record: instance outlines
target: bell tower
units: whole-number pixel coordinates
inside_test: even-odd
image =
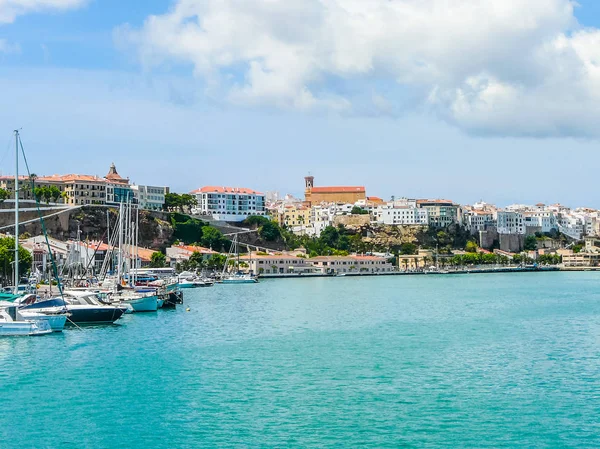
[[[312,176],[307,176],[303,179],[305,179],[305,186],[306,190],[312,189],[314,186],[314,177]]]
[[[310,175],[304,178],[305,180],[305,202],[309,204],[311,203],[312,191],[313,186],[314,188],[314,177]]]

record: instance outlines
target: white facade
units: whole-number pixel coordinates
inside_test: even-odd
[[[137,203],[141,209],[152,210],[162,210],[165,203],[165,195],[169,192],[167,187],[152,186],[136,185],[132,185],[131,188]]]
[[[244,188],[220,187],[204,187],[191,193],[196,197],[198,204],[192,211],[193,213],[212,216],[212,218],[218,221],[239,222],[244,220],[250,216],[266,216],[265,201],[265,195],[256,191]]]
[[[526,212],[524,215],[524,222],[525,226],[541,227],[541,233],[548,233],[554,230],[557,231],[558,229],[557,219],[553,213],[549,211],[537,211],[533,212]]]
[[[487,227],[492,226],[496,226],[497,222],[493,212],[485,212],[478,210],[473,210],[475,211],[466,212],[463,217],[464,218],[464,222],[468,230],[472,232],[484,231]]]
[[[572,215],[567,215],[559,214],[558,219],[557,217],[558,230],[564,234],[576,240],[581,239],[585,232],[585,222],[579,217]]]
[[[407,206],[396,206],[392,203],[385,204],[387,205],[377,207],[373,212],[375,220],[379,223],[387,225],[428,225],[428,213],[427,209],[423,209]]]
[[[497,213],[497,230],[499,234],[525,234],[525,228],[523,216],[521,213],[512,211],[504,210],[499,210]]]

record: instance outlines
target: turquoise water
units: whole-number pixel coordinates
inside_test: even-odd
[[[68,331],[60,335],[0,340],[0,448],[205,448],[222,447],[503,448],[590,448],[600,446],[600,273],[546,273],[482,275],[274,280],[254,285],[220,285],[212,288],[186,291],[186,308],[143,315],[128,315],[119,326]]]

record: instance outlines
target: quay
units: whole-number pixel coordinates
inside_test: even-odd
[[[325,274],[315,273],[310,274],[302,273],[266,274],[258,275],[259,279],[286,279],[309,278],[340,277],[368,277],[391,276],[439,275],[453,275],[476,274],[507,273],[535,273],[565,271],[591,271],[591,268],[570,268],[566,269],[562,267],[552,266],[547,267],[515,267],[493,268],[478,268],[458,270],[420,271],[403,271],[356,273]],[[595,269],[600,271],[600,267]]]

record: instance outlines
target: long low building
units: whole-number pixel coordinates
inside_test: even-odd
[[[240,258],[247,266],[243,269],[259,275],[264,274],[327,274],[355,273],[360,274],[393,272],[395,267],[384,257],[353,255],[343,256],[323,256],[308,258],[300,256],[296,253],[269,254],[269,255],[253,253],[252,255],[246,255]]]
[[[245,263],[248,267],[243,267],[246,271],[250,271],[254,274],[300,274],[298,273],[308,274],[314,272],[313,265],[307,261],[311,260],[304,257],[299,257],[295,254],[283,254],[267,255],[254,253],[254,254],[240,257],[240,261]]]
[[[384,273],[394,271],[394,267],[385,257],[355,255],[350,255],[346,256],[321,256],[312,258],[308,260],[316,270],[324,274],[360,273]]]

